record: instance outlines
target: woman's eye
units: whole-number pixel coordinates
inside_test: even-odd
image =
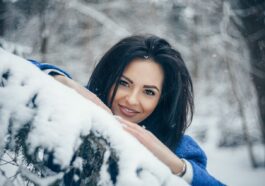
[[[152,90],[147,90],[149,89],[145,90],[145,92],[147,95],[154,96],[155,94],[156,93]]]
[[[125,81],[123,80],[119,80],[119,85],[121,85],[127,87],[130,85]]]

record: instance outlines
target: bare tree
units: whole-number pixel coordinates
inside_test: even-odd
[[[5,2],[2,0],[0,0],[0,37],[3,37],[4,35],[4,29],[5,15]]]
[[[265,82],[265,24],[264,20],[265,18],[264,10],[265,8],[265,3],[263,0],[251,1],[241,0],[236,1],[232,1],[232,5],[234,9],[235,14],[242,20],[243,25],[237,24],[237,21],[235,19],[234,22],[238,28],[245,37],[249,48],[251,58],[250,62],[251,62],[252,71],[251,74],[253,82],[255,86],[258,97],[258,103],[260,115],[260,122],[261,130],[263,137],[263,142],[265,145]]]

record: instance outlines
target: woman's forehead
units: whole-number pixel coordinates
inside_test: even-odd
[[[136,59],[134,60],[128,64],[123,73],[123,76],[125,76],[130,79],[135,83],[138,83],[150,85],[155,85],[159,87],[162,87],[162,83],[164,78],[164,73],[162,67],[157,63],[156,63],[151,59]]]

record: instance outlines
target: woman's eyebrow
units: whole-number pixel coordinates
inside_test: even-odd
[[[156,87],[158,86],[152,85],[144,85],[144,88],[150,88],[155,89],[159,92],[160,92],[159,88]],[[133,84],[133,81],[127,77],[123,75],[121,76],[128,81],[132,84]]]
[[[133,81],[127,77],[123,75],[121,76],[128,81],[133,84]]]
[[[156,89],[159,93],[160,91],[156,86],[152,85],[144,85],[144,88],[149,88]]]

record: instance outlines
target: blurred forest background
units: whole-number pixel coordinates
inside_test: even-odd
[[[265,159],[265,24],[265,0],[206,0],[202,1],[188,0],[0,0],[0,45],[7,50],[23,57],[57,65],[71,73],[74,79],[82,84],[86,84],[94,67],[104,52],[123,37],[133,34],[141,34],[150,33],[166,38],[176,49],[180,51],[192,75],[195,91],[195,112],[194,119],[188,133],[195,137],[204,148],[209,158],[209,168],[211,173],[229,185],[248,185],[249,181],[262,185],[265,181],[264,175]],[[245,168],[246,178],[241,178]]]

